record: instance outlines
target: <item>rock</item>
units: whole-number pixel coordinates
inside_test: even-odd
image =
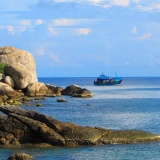
[[[27,84],[33,83],[39,81],[37,80],[36,71],[36,65],[33,57],[29,52],[22,50],[20,50],[10,46],[5,46],[7,47],[0,48],[0,62],[6,64],[4,68],[4,71],[6,76],[10,76],[14,81],[15,85],[15,89],[24,89],[29,85]]]
[[[6,160],[28,160],[32,158],[32,156],[28,154],[24,153],[18,153],[16,154],[11,156]]]
[[[14,88],[14,82],[12,78],[10,76],[6,76],[4,80],[5,83],[9,85],[13,88]]]
[[[67,102],[66,99],[62,98],[58,99],[57,98],[57,102]]]
[[[71,85],[67,87],[61,91],[62,95],[72,95],[77,91],[81,89],[82,88],[77,85],[73,84],[74,85]]]
[[[73,95],[71,96],[74,97],[82,97],[83,98],[92,97],[93,95],[90,91],[84,88],[76,91],[75,91]]]
[[[44,105],[41,103],[36,104],[37,107],[40,107]]]
[[[45,100],[45,97],[35,97],[34,100]]]
[[[61,87],[59,87],[51,85],[46,85],[48,88],[46,95],[46,96],[50,97],[61,96],[61,91],[64,89]]]
[[[20,115],[18,115],[11,113],[13,114],[9,114],[11,117],[12,115],[12,117],[17,119],[29,127],[34,133],[34,134],[39,136],[45,140],[50,144],[54,145],[58,145],[62,146],[65,145],[65,141],[63,137],[57,133],[52,129],[47,126],[43,123],[37,121],[30,118],[25,117]]]
[[[27,88],[27,96],[32,96],[30,97],[39,96],[45,96],[48,89],[44,83],[38,82],[34,82],[36,83],[30,83]]]
[[[10,106],[11,107],[3,106],[5,107],[0,106],[0,111],[7,115],[7,117],[0,115],[0,143],[6,145],[4,144],[14,145],[29,144],[41,146],[48,146],[47,144],[54,146],[66,146],[89,145],[93,145],[112,144],[116,143],[120,144],[127,143],[152,142],[156,142],[160,141],[160,136],[158,135],[138,130],[113,130],[97,127],[94,128],[89,126],[79,126],[75,124],[66,122],[61,122],[49,116],[39,113],[35,111],[28,111],[22,108]]]
[[[82,97],[80,98],[92,97],[93,95],[90,91],[84,88],[83,89],[77,85],[72,85],[67,87],[61,91],[62,95],[71,95],[73,97]]]
[[[0,95],[12,96],[16,96],[16,95],[20,96],[25,95],[21,92],[18,92],[13,89],[10,85],[0,82]]]
[[[5,75],[2,73],[0,73],[0,81],[3,81],[5,79]]]

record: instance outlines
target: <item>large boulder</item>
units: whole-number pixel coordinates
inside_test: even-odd
[[[81,89],[81,87],[75,84],[68,86],[64,89],[61,91],[62,95],[71,95],[72,97],[73,94]]]
[[[10,85],[0,82],[0,95],[13,96],[22,96],[23,94],[24,93],[14,90]]]
[[[50,97],[61,96],[61,92],[63,89],[64,88],[52,85],[47,84],[46,87],[47,85],[48,89],[46,95],[46,96]]]
[[[92,97],[93,95],[90,91],[85,88],[78,90],[71,96],[74,97],[82,97],[83,98]]]
[[[38,80],[36,74],[36,66],[35,61],[32,55],[28,52],[24,50],[20,50],[10,46],[5,47],[1,48],[0,49],[0,63],[5,63],[4,71],[6,76],[10,76],[14,81],[15,85],[15,89],[25,89],[30,83],[37,82]]]
[[[6,76],[4,80],[5,83],[9,85],[13,88],[14,88],[14,82],[12,78],[10,76]]]
[[[27,88],[27,95],[32,97],[37,96],[45,96],[48,89],[44,83],[40,82],[36,82],[34,83],[30,83]]]
[[[68,86],[60,92],[62,93],[60,94],[65,95],[69,95],[73,97],[80,97],[84,98],[88,97],[92,97],[93,95],[90,91],[84,88],[82,88],[79,86],[75,84]]]

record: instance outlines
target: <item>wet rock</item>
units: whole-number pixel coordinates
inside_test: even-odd
[[[62,98],[58,99],[57,98],[57,102],[67,102],[66,99]]]
[[[36,104],[37,107],[42,107],[44,105],[41,103]]]

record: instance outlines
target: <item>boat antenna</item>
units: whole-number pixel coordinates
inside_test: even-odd
[[[117,76],[116,71],[115,73],[116,78]]]

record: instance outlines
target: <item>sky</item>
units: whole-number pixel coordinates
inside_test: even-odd
[[[116,75],[122,77],[149,77],[160,76],[160,0],[30,0],[0,0],[0,47],[8,46],[12,46],[19,49],[25,50],[32,54],[36,62],[37,77],[96,77],[102,73],[102,72],[111,77]]]

